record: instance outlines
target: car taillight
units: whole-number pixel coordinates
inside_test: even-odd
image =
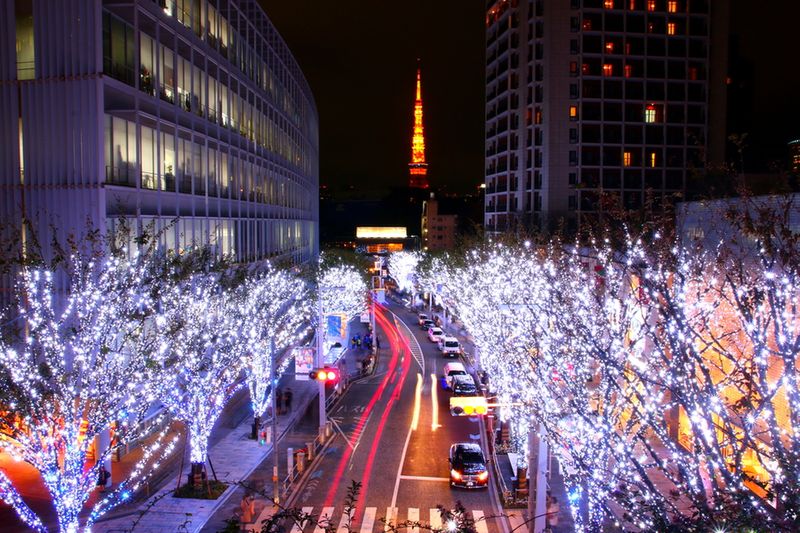
[[[488,471],[482,471],[478,476],[478,480],[481,481],[486,481],[488,478]]]
[[[462,476],[461,477],[461,473],[456,470],[452,469],[454,470],[451,470],[451,478],[455,480],[460,480]]]

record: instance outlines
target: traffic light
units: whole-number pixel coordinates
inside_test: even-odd
[[[334,368],[328,367],[323,368],[313,369],[309,374],[310,379],[326,383],[336,383],[339,379],[339,370]]]
[[[454,396],[450,398],[450,407],[451,415],[456,416],[465,416],[484,415],[488,413],[488,403],[486,397],[482,396]]]

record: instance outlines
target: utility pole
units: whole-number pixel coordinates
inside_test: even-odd
[[[316,368],[324,368],[323,340],[324,328],[324,319],[322,297],[323,286],[318,287],[318,325],[316,334],[317,340],[317,347],[315,361]],[[319,426],[320,436],[324,438],[326,430],[327,422],[325,394],[325,381],[318,381],[319,395]]]
[[[270,364],[271,368],[270,373],[271,381],[272,397],[271,406],[272,410],[271,435],[272,454],[274,463],[273,468],[273,497],[274,505],[278,505],[280,501],[280,484],[277,447],[278,442],[277,429],[277,393],[278,395],[277,385],[275,351],[275,341],[274,334],[271,338],[270,348],[271,352],[270,357]]]

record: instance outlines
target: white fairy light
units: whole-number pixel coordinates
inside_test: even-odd
[[[96,485],[100,468],[117,448],[148,433],[150,428],[143,423],[150,404],[141,398],[160,396],[168,381],[154,362],[157,340],[149,319],[154,313],[147,277],[149,265],[137,256],[128,262],[115,258],[90,263],[74,256],[69,263],[68,290],[66,294],[55,291],[54,272],[42,269],[24,270],[18,287],[22,302],[19,311],[29,332],[12,347],[0,341],[0,364],[10,379],[2,383],[3,392],[16,412],[3,416],[0,438],[4,449],[17,461],[25,461],[38,470],[53,502],[61,531],[80,530],[79,515]],[[97,518],[122,500],[130,487],[136,487],[152,473],[154,465],[173,450],[163,434],[153,441],[152,461],[141,461],[126,479],[94,505],[83,526],[88,529]],[[0,497],[12,506],[23,521],[34,530],[44,530],[42,522],[21,498],[4,473],[0,472]],[[94,449],[94,464],[88,458],[97,437],[107,432],[114,438],[110,447]]]

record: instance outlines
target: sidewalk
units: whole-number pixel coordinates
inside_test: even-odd
[[[225,503],[238,487],[235,483],[245,480],[272,453],[272,444],[262,445],[251,439],[252,416],[245,417],[209,448],[209,456],[218,480],[233,484],[216,500],[205,500],[176,498],[168,494],[178,486],[178,476],[182,476],[181,483],[185,482],[185,477],[189,470],[188,447],[185,451],[184,469],[181,474],[171,476],[168,481],[147,499],[135,506],[121,506],[113,510],[94,525],[93,530],[98,532],[121,533],[130,529],[134,521],[146,511],[134,530],[137,533],[160,533],[168,531],[181,531],[198,532],[217,509]],[[292,413],[278,416],[277,433],[281,438],[287,434],[295,423],[305,413],[312,401],[317,400],[318,384],[312,381],[296,381],[293,374],[284,376],[279,387],[283,389],[290,386],[294,394]],[[208,477],[214,477],[209,464]],[[225,430],[218,425],[214,433]]]
[[[242,399],[237,397],[236,405],[226,408],[228,417],[221,417],[214,431],[209,453],[208,476],[213,478],[212,467],[217,479],[232,484],[217,500],[203,500],[173,497],[170,493],[177,487],[179,481],[184,484],[189,469],[188,448],[184,450],[183,473],[177,473],[178,465],[174,466],[168,474],[151,482],[151,486],[158,486],[157,490],[146,495],[144,500],[115,508],[93,525],[94,532],[123,533],[131,528],[135,520],[141,516],[134,533],[159,533],[169,531],[199,532],[215,515],[229,517],[236,513],[244,490],[237,484],[244,481],[272,495],[273,444],[262,445],[250,439],[252,422],[246,390]],[[286,476],[287,448],[300,449],[317,436],[318,427],[313,421],[298,425],[308,412],[316,420],[319,385],[314,381],[298,381],[291,370],[280,379],[278,390],[293,389],[293,412],[278,417],[277,424],[278,443],[277,450],[281,482]],[[343,352],[339,365],[347,382],[361,377],[361,360],[369,354],[365,348],[353,350],[348,348]],[[138,457],[135,451],[111,466],[115,479],[130,470]],[[368,331],[368,326],[355,319],[350,324],[350,335],[358,333],[362,336]],[[335,402],[347,389],[344,383],[329,400],[329,404]],[[219,520],[213,520],[206,530],[217,531],[225,526]],[[268,503],[259,497],[256,512],[258,516]],[[238,421],[234,427],[226,426],[225,419]],[[270,427],[271,421],[265,420],[264,427]]]

